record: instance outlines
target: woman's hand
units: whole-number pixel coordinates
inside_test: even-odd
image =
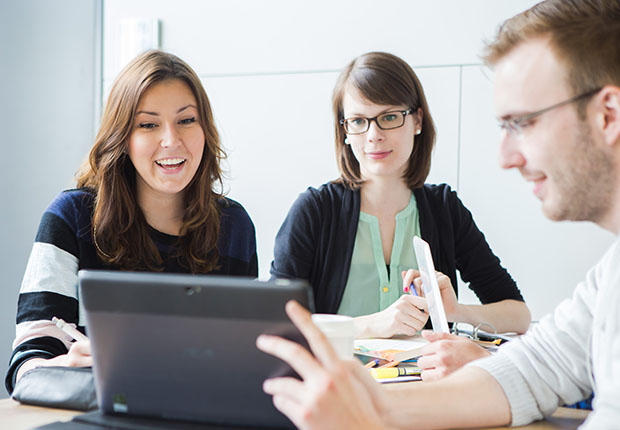
[[[418,358],[417,364],[422,370],[421,376],[424,381],[436,380],[444,377],[457,370],[467,363],[471,361],[489,356],[489,352],[469,339],[464,337],[445,333],[436,333],[429,330],[424,330],[421,335],[431,342],[422,349],[422,356]]]
[[[512,299],[506,299],[482,305],[475,305],[459,304],[449,277],[440,272],[436,272],[436,276],[440,290],[441,297],[448,322],[464,322],[476,326],[483,323],[492,325],[497,332],[510,332],[525,333],[531,321],[531,314],[525,303]],[[419,270],[410,269],[402,274],[404,287],[408,288],[413,281],[418,295],[423,296],[422,279]]]
[[[61,355],[47,361],[55,363],[50,365],[56,366],[79,367],[88,367],[93,365],[93,362],[91,352],[91,346],[90,341],[86,340],[87,341],[79,341],[73,342],[67,354]]]
[[[402,334],[411,336],[424,327],[429,317],[427,303],[425,298],[408,294],[404,294],[389,307],[377,313],[355,318],[355,323],[357,330],[357,337],[361,338],[374,337],[387,338],[398,334]]]
[[[87,341],[77,341],[72,344],[68,352],[50,359],[34,358],[28,360],[19,367],[16,377],[17,382],[27,371],[37,367],[48,366],[79,367],[87,367],[92,366],[93,363],[91,353],[90,341],[86,340]]]
[[[315,356],[299,344],[282,338],[263,334],[257,338],[257,348],[286,361],[304,380],[288,377],[269,379],[264,382],[263,388],[266,393],[272,395],[275,407],[284,414],[301,430],[316,430],[353,428],[358,429],[383,429],[381,414],[387,413],[389,403],[388,394],[376,383],[365,369],[356,361],[344,361],[340,360],[324,335],[312,322],[309,312],[295,302],[289,302],[286,306],[287,314],[307,340]]]
[[[448,321],[458,321],[458,315],[460,310],[455,291],[448,276],[440,272],[435,272],[441,295],[444,308]],[[407,272],[402,271],[403,283],[403,288],[408,287],[413,282],[419,295],[424,296],[421,273],[417,270],[413,269],[409,269]]]

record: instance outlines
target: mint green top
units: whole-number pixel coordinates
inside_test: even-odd
[[[360,316],[378,312],[388,307],[398,299],[403,293],[401,271],[417,267],[412,241],[415,235],[420,236],[419,215],[415,198],[412,193],[408,206],[395,216],[396,224],[391,257],[389,278],[383,253],[378,218],[361,211],[359,219],[349,274],[338,313],[353,316]]]

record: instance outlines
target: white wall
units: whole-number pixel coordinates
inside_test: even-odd
[[[238,0],[225,2],[186,0],[171,2],[163,0],[106,0],[104,10],[104,89],[109,87],[120,66],[116,60],[119,49],[118,26],[122,18],[158,18],[161,24],[161,48],[184,58],[201,77],[214,108],[216,119],[229,155],[229,196],[240,201],[252,216],[257,229],[260,277],[267,279],[275,235],[292,201],[308,186],[318,186],[338,176],[334,157],[330,97],[339,70],[356,55],[378,49],[400,55],[415,68],[424,86],[438,129],[438,141],[429,182],[447,182],[457,189],[500,258],[517,281],[537,320],[567,295],[613,239],[592,225],[554,224],[545,220],[527,185],[513,172],[502,172],[496,163],[499,135],[492,108],[490,72],[483,70],[479,56],[485,39],[490,39],[502,21],[534,4],[534,0],[499,2],[491,0],[398,0],[387,2],[367,0],[338,1]],[[298,132],[294,124],[301,118],[314,125],[306,132]],[[475,304],[476,297],[464,287],[460,299]]]
[[[71,187],[73,174],[86,154],[93,140],[96,92],[99,85],[97,67],[101,55],[98,49],[101,32],[101,0],[20,0],[0,2],[0,99],[1,143],[3,163],[0,173],[0,274],[2,281],[0,292],[0,354],[1,372],[0,397],[6,397],[4,378],[15,333],[15,318],[18,293],[26,264],[42,213],[49,203],[61,190]]]

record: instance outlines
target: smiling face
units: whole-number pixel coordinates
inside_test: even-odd
[[[371,180],[381,178],[402,178],[408,166],[410,157],[413,150],[415,131],[419,126],[417,113],[406,115],[404,126],[395,129],[383,130],[377,126],[376,121],[371,121],[370,126],[367,132],[355,135],[347,135],[347,140],[360,166],[360,172],[363,180]],[[344,118],[361,117],[372,118],[387,112],[408,110],[410,106],[400,105],[378,105],[367,100],[356,90],[349,87],[344,93],[342,103]]]
[[[177,78],[153,84],[140,98],[128,146],[128,154],[136,170],[136,182],[137,192],[140,200],[175,195],[182,199],[183,191],[191,181],[199,167],[205,146],[205,136],[199,122],[196,99],[187,84]]]
[[[544,113],[525,125],[520,136],[503,133],[500,152],[500,163],[503,168],[517,168],[525,179],[534,184],[533,192],[541,200],[543,212],[551,220],[587,220],[596,222],[602,219],[608,212],[612,201],[615,172],[609,150],[592,130],[590,119],[593,115],[580,118],[575,104],[571,103]],[[555,55],[546,39],[537,39],[520,44],[495,65],[495,101],[497,118],[506,119],[535,111],[569,99],[575,96],[567,84],[566,70]],[[592,100],[587,98],[584,105]]]

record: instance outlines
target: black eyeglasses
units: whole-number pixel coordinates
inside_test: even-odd
[[[560,107],[594,95],[601,91],[602,87],[601,87],[576,96],[569,99],[540,110],[533,112],[499,121],[499,127],[508,133],[517,136],[522,135],[523,129],[528,126],[531,120],[545,113]]]
[[[398,110],[386,112],[373,118],[359,117],[354,117],[342,119],[339,122],[344,128],[347,134],[353,135],[365,133],[369,130],[370,124],[373,120],[381,130],[388,130],[403,127],[406,115],[411,114],[411,108],[406,110]]]

